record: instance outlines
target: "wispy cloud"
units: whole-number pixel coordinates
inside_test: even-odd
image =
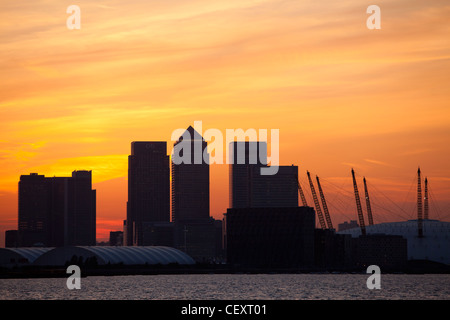
[[[365,162],[366,160],[366,162],[378,165],[391,167],[392,165],[388,163],[382,161],[370,159],[364,159]]]
[[[363,169],[364,167],[364,165],[359,164],[355,163],[343,162],[341,164],[345,166],[347,166],[353,168]]]
[[[420,149],[415,149],[403,152],[402,152],[398,155],[405,156],[411,156],[418,155],[435,151],[435,149],[431,148],[418,148]]]

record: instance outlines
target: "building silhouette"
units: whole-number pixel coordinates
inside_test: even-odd
[[[207,149],[207,143],[199,133],[190,125],[174,144],[174,154],[172,157],[172,221],[174,224],[174,246],[188,254],[197,261],[201,262],[214,260],[219,255],[222,248],[217,246],[217,239],[221,239],[221,235],[222,231],[221,222],[210,217],[210,179],[209,156]]]
[[[225,215],[226,231],[226,245],[227,263],[233,266],[268,269],[281,268],[314,268],[314,257],[315,217],[314,209],[310,207],[281,207],[279,208],[240,208],[228,209]]]
[[[5,233],[5,248],[12,248],[19,247],[20,243],[19,244],[18,230],[6,230]]]
[[[123,231],[110,231],[109,244],[111,246],[122,246],[123,244]]]
[[[237,141],[230,143],[229,197],[229,208],[236,208],[273,207],[294,207],[298,206],[298,188],[297,184],[298,166],[278,166],[278,172],[273,175],[261,175],[261,168],[267,167],[267,146],[266,142],[260,142]]]
[[[20,246],[56,246],[79,245],[95,245],[96,241],[96,190],[92,190],[92,171],[73,171],[71,177],[47,177],[33,173],[29,175],[21,175],[19,183],[18,242]]]
[[[68,212],[68,221],[67,225],[68,235],[68,245],[96,245],[96,191],[92,189],[92,171],[74,171],[72,174],[72,178],[67,179],[69,185]]]
[[[51,205],[51,191],[49,180],[43,175],[38,175],[36,172],[29,175],[23,175],[20,177],[18,193],[19,200],[18,203],[18,214],[19,246],[28,246],[49,244],[53,235],[50,226],[51,222],[50,218],[57,212]]]
[[[369,234],[367,235],[362,235],[357,238],[351,238],[354,243],[355,250],[354,254],[356,266],[366,268],[370,265],[377,265],[383,270],[402,270],[405,266],[407,262],[407,239],[406,239],[400,235],[374,234]]]
[[[210,182],[209,155],[207,152],[207,143],[199,133],[190,126],[174,144],[174,157],[181,157],[186,161],[178,164],[172,160],[172,221],[174,222],[198,219],[209,219],[210,215]]]
[[[230,148],[229,191],[229,208],[265,207],[266,197],[267,193],[265,189],[265,179],[260,173],[260,168],[266,165],[267,157],[267,146],[265,142],[231,142],[229,148]],[[260,161],[263,159],[264,163]]]
[[[143,244],[141,245],[148,246],[161,246],[174,247],[174,224],[171,222],[143,222]]]
[[[265,207],[294,207],[298,206],[298,187],[297,183],[298,171],[298,166],[290,165],[292,166],[279,166],[276,174],[272,175],[268,175],[262,176],[265,184],[267,193]]]
[[[124,244],[129,245],[143,245],[143,223],[148,222],[170,222],[170,176],[169,157],[167,154],[167,142],[143,141],[131,142],[131,154],[128,158],[128,188],[127,219],[124,234]]]
[[[358,228],[359,226],[356,220],[352,220],[349,222],[345,221],[342,223],[338,224],[338,232],[355,228]]]
[[[356,268],[355,259],[355,245],[350,235],[337,234],[333,229],[315,229],[315,246],[314,244],[315,251],[314,253],[315,265],[318,270],[351,270]]]

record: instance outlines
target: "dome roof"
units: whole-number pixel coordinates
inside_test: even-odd
[[[418,232],[418,220],[409,220],[407,221],[393,222],[383,223],[371,225],[366,225],[366,234],[372,234],[376,233],[393,234],[407,236],[417,236]],[[446,235],[450,235],[450,222],[440,221],[439,220],[423,219],[423,233],[424,237],[431,236]],[[358,237],[361,233],[361,229],[359,227],[337,232],[343,234],[350,234],[354,237]]]
[[[35,262],[36,265],[62,266],[71,261],[74,257],[78,259],[81,257],[84,261],[89,258],[95,257],[99,265],[108,264],[117,264],[121,263],[125,265],[164,264],[176,263],[184,265],[195,264],[195,261],[185,253],[174,248],[161,246],[120,246],[116,247],[104,246],[76,246],[74,247],[62,247],[56,248],[40,256]]]
[[[53,248],[41,247],[25,247],[21,248],[0,248],[0,266],[23,264],[32,264],[39,257],[45,253],[51,250]]]

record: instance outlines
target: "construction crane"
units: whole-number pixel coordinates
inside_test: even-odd
[[[370,200],[368,192],[367,185],[365,177],[363,178],[365,193],[366,203],[368,219],[369,225],[373,225],[373,219],[371,207]]]
[[[357,208],[358,215],[361,232],[362,235],[366,235],[366,231],[363,214],[360,199],[359,194],[355,177],[355,174],[353,168],[352,169],[352,174],[354,190],[355,197]]]
[[[428,197],[428,181],[426,176],[425,180],[424,193],[425,193],[424,198],[424,219],[429,219],[429,214]]]
[[[421,238],[423,237],[423,230],[422,211],[422,200],[421,181],[421,175],[420,166],[418,169],[418,176],[417,195],[417,200],[418,226],[418,237]]]
[[[303,206],[307,206],[307,202],[303,191],[299,181],[298,174],[296,175],[297,181],[298,191],[300,195],[302,203]]]
[[[309,171],[307,171],[307,175],[309,180],[311,190],[315,205],[316,211],[318,215],[320,224],[322,229],[326,229],[326,225],[324,219],[320,205],[318,201],[317,195],[311,178],[310,175]]]
[[[332,223],[328,209],[324,195],[323,191],[320,184],[319,178],[320,177],[316,176],[317,183],[321,200],[322,201],[322,205],[325,216],[326,221],[328,226],[328,229],[333,229],[333,227]]]

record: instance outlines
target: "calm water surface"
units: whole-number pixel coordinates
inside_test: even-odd
[[[37,299],[43,300],[60,299],[82,299],[87,300],[100,299],[113,300],[117,299],[126,300],[171,300],[198,299],[209,300],[239,300],[244,299],[258,300],[262,299],[269,300],[310,300],[329,299],[336,300],[343,299],[347,300],[366,299],[399,299],[404,300],[413,299],[428,300],[433,299],[450,300],[450,275],[381,275],[381,290],[369,290],[366,286],[366,281],[369,275],[359,274],[221,274],[208,274],[206,275],[165,275],[121,276],[105,277],[97,276],[81,278],[81,290],[69,290],[66,286],[66,278],[24,279],[0,279],[0,299],[12,300]]]

